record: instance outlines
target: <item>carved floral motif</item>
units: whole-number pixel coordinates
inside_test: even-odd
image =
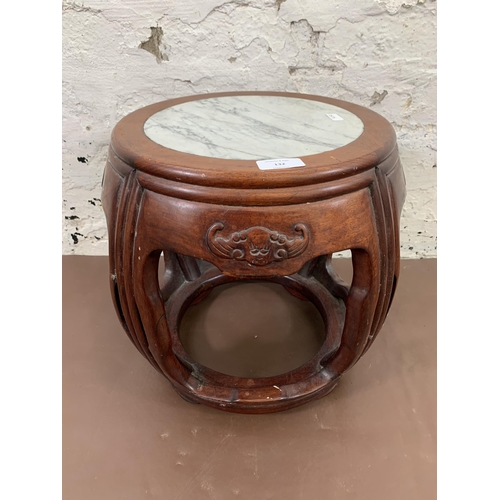
[[[310,236],[308,228],[303,224],[296,224],[294,228],[295,236],[289,236],[258,225],[223,237],[220,233],[224,228],[224,223],[218,222],[211,226],[207,233],[207,240],[210,250],[219,257],[229,259],[244,260],[255,266],[264,266],[276,261],[280,261],[300,255],[308,245]]]

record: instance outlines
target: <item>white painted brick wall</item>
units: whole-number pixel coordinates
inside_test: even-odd
[[[436,3],[431,0],[244,0],[174,0],[169,2],[146,0],[87,0],[83,2],[63,1],[63,254],[107,255],[107,233],[100,198],[100,185],[112,128],[123,116],[147,104],[184,95],[233,90],[264,90],[300,92],[335,97],[370,107],[387,118],[396,130],[407,181],[408,192],[401,227],[402,256],[406,258],[436,257]]]

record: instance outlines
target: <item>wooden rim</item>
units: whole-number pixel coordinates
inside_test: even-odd
[[[241,377],[219,372],[195,361],[187,352],[180,339],[179,328],[183,315],[200,293],[224,284],[239,281],[225,275],[209,273],[208,281],[204,276],[175,291],[180,300],[169,300],[166,305],[166,318],[169,325],[172,351],[178,360],[189,371],[189,378],[176,378],[176,389],[186,400],[204,404],[227,411],[258,413],[279,411],[303,404],[310,400],[327,393],[337,384],[340,374],[333,372],[322,364],[321,360],[328,356],[332,356],[339,348],[344,325],[341,300],[334,297],[319,283],[312,284],[309,279],[296,275],[262,280],[286,286],[299,282],[304,287],[302,291],[306,294],[307,298],[319,311],[323,319],[325,331],[325,337],[320,348],[314,356],[304,363],[283,374],[256,378]]]
[[[247,91],[204,94],[185,97],[160,102],[142,108],[129,114],[118,123],[112,133],[111,148],[120,159],[133,168],[156,177],[176,182],[216,187],[273,188],[315,184],[356,174],[374,167],[388,157],[396,147],[396,136],[393,128],[386,119],[369,109],[355,104],[327,97],[296,93]],[[244,95],[266,95],[315,100],[340,107],[358,116],[364,122],[364,131],[357,139],[345,146],[326,152],[302,157],[307,167],[266,171],[262,171],[258,168],[255,160],[241,160],[223,159],[199,156],[177,151],[161,146],[147,137],[144,132],[144,123],[154,114],[162,110],[185,102],[216,97],[237,96]]]

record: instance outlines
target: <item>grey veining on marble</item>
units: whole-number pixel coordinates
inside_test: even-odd
[[[144,125],[144,133],[154,142],[174,150],[207,157],[251,160],[302,157],[335,149],[348,144],[358,138],[364,130],[363,122],[355,115],[344,109],[322,102],[299,98],[255,95],[218,97],[191,101],[167,108],[151,116]],[[333,121],[327,114],[336,114],[343,120]]]

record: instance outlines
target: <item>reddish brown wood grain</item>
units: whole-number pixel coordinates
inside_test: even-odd
[[[365,128],[361,136],[348,145],[329,152],[303,157],[307,167],[274,171],[260,171],[254,161],[208,158],[186,154],[160,146],[147,138],[143,131],[144,121],[161,109],[190,100],[225,95],[264,94],[260,92],[238,92],[187,97],[155,104],[132,113],[119,122],[113,132],[103,183],[103,205],[107,219],[109,236],[110,282],[116,310],[126,332],[140,353],[166,377],[184,399],[228,411],[262,413],[285,410],[325,395],[333,389],[344,372],[355,364],[375,339],[388,313],[399,273],[399,219],[405,195],[405,181],[398,154],[394,130],[386,120],[371,110],[335,99],[298,94],[270,93],[265,94],[319,100],[347,109],[363,120]],[[222,374],[196,363],[185,351],[178,337],[179,322],[188,306],[203,298],[213,287],[242,279],[275,281],[299,297],[308,299],[319,309],[326,326],[326,339],[315,357],[296,370],[276,377],[245,379]],[[353,279],[349,287],[333,271],[331,253],[348,249],[352,251]],[[163,253],[164,276],[158,279],[158,265]]]

